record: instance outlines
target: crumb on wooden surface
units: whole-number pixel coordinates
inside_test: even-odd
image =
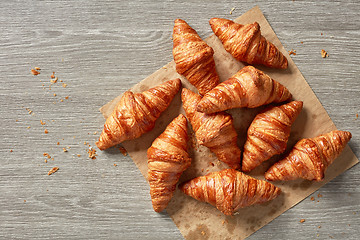
[[[323,195],[319,193],[317,196],[319,197],[317,198],[321,198],[322,196]]]
[[[320,230],[321,226],[321,225],[319,225],[318,227]]]
[[[52,157],[47,153],[45,152],[44,151],[43,156],[44,156],[48,158],[49,159]]]
[[[315,199],[312,195],[311,200],[312,201],[316,200]]]
[[[289,55],[296,55],[296,50],[292,49],[289,51],[288,50]]]
[[[53,80],[55,77],[55,72],[53,72],[54,73],[50,76]]]
[[[35,75],[39,75],[40,73],[40,72],[34,69],[31,69],[31,74]]]
[[[329,57],[328,53],[323,49],[322,48],[321,53],[322,58],[324,58]]]
[[[230,11],[229,14],[232,15],[233,11],[237,8],[233,7]]]
[[[41,68],[39,67],[34,67],[35,70],[41,70]]]
[[[12,148],[11,150],[10,148],[10,152],[13,152]]]
[[[30,129],[32,127],[28,126],[27,129]]]
[[[24,203],[26,203],[26,200],[24,200]]]
[[[298,222],[303,223],[305,222],[305,219],[302,219]]]
[[[60,99],[60,102],[63,102],[63,99]]]
[[[63,148],[63,152],[67,152],[69,151],[65,148]]]
[[[24,108],[29,112],[27,113],[32,114],[34,112],[28,108]]]
[[[48,173],[48,175],[50,175],[58,171],[60,169],[57,167],[53,167]]]
[[[65,89],[67,86],[67,84],[63,83],[62,85]]]
[[[356,117],[357,120],[359,116],[358,113],[355,115]]]
[[[69,99],[69,96],[66,96],[65,98],[66,100]]]
[[[57,94],[55,93],[52,95],[57,96]]]
[[[77,157],[81,157],[81,155],[79,154],[77,154]]]
[[[92,134],[96,135],[98,132],[96,131]]]
[[[128,154],[125,148],[121,146],[119,148],[120,152],[124,155],[122,156],[127,156]]]
[[[57,142],[57,145],[60,145],[60,142]]]
[[[48,130],[46,128],[44,131],[45,134],[48,134]]]
[[[299,42],[302,44],[303,44],[303,41]]]
[[[46,158],[44,161],[46,164],[48,162]]]
[[[207,234],[203,231],[201,231],[201,235],[205,236],[203,235]]]
[[[96,155],[96,150],[91,147],[90,147],[88,151],[88,157],[92,159],[96,159],[97,153]]]
[[[114,164],[115,168],[117,165],[115,162]]]
[[[47,123],[44,121],[40,120],[41,125],[45,125]]]

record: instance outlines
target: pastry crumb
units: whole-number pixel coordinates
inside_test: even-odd
[[[53,80],[55,77],[55,72],[53,72],[54,73],[50,76]]]
[[[81,155],[79,154],[77,154],[77,157],[81,157]]]
[[[10,148],[10,152],[13,152],[12,148],[11,150]]]
[[[229,14],[232,15],[232,14],[235,9],[235,7],[234,7],[230,10]]]
[[[298,222],[303,223],[305,222],[305,219],[302,219]]]
[[[40,120],[41,125],[45,125],[47,123],[44,121]]]
[[[29,112],[27,113],[32,114],[34,112],[28,108],[24,108]]]
[[[60,142],[57,142],[57,145],[60,145]]]
[[[65,148],[63,148],[63,152],[67,152],[69,151]]]
[[[358,112],[355,116],[357,117],[354,119],[358,119],[358,117],[359,117]]]
[[[311,197],[311,201],[314,201],[316,199],[313,197]]]
[[[44,131],[45,134],[48,134],[48,130],[46,128]]]
[[[32,127],[28,126],[27,129],[30,129]]]
[[[303,41],[299,42],[302,44],[303,44]]]
[[[322,196],[323,195],[319,193],[318,196],[318,198],[321,198]]]
[[[201,235],[205,236],[203,235],[207,234],[203,231],[201,231]]]
[[[115,168],[116,166],[118,165],[114,163]]]
[[[289,55],[296,55],[296,50],[292,49],[293,50],[288,51]]]
[[[62,85],[65,89],[67,86],[67,84],[63,83]]]
[[[53,167],[48,173],[48,175],[50,175],[58,171],[60,169],[57,167]]]
[[[329,57],[328,53],[323,49],[322,48],[321,53],[322,58],[324,58]]]
[[[46,158],[44,161],[46,164],[48,162]]]
[[[36,67],[33,69],[37,70],[41,70],[41,68],[40,67]]]
[[[43,153],[43,156],[47,157],[49,159],[52,157],[47,153],[45,153],[47,152]]]
[[[88,151],[89,156],[88,154],[89,158],[94,159],[96,159],[97,153],[96,155],[96,150],[91,147],[90,147]]]
[[[55,94],[54,92],[53,96],[57,96],[56,92]]]
[[[31,69],[31,74],[35,75],[39,75],[40,73],[40,72],[34,69]]]
[[[321,227],[319,224],[318,228],[320,229]]]
[[[66,96],[65,99],[68,100],[69,98],[69,96]]]
[[[92,134],[96,135],[97,133],[97,131],[96,131]]]
[[[26,203],[26,200],[24,200],[24,203]]]
[[[127,156],[128,154],[125,148],[121,146],[119,148],[120,152],[124,155],[122,156]]]

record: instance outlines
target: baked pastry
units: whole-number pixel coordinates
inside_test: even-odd
[[[301,111],[303,104],[301,101],[292,101],[292,102],[278,106],[274,106],[267,109],[255,117],[247,131],[247,139],[244,146],[242,165],[242,171],[247,172],[252,170],[263,162],[266,161],[276,154],[280,154],[285,151],[290,134],[291,126]]]
[[[125,92],[119,102],[114,109],[111,115],[107,119],[104,125],[104,129],[101,134],[99,140],[96,144],[101,151],[120,143],[126,140],[134,139],[139,137],[143,134],[152,130],[155,125],[155,122],[161,114],[169,105],[174,97],[181,87],[181,83],[180,79],[173,79],[165,82],[155,87],[141,93],[133,93],[130,91]]]
[[[157,138],[156,138],[147,152],[148,162],[148,179],[150,186],[150,193],[153,207],[156,212],[160,212],[165,209],[171,199],[176,188],[176,185],[181,175],[191,164],[191,159],[187,151],[187,142],[188,138],[187,129],[187,119],[181,114],[173,120],[167,127],[163,133]]]
[[[326,169],[338,156],[342,151],[350,140],[352,136],[350,132],[336,130],[329,133],[321,135],[315,138],[303,139],[296,143],[294,147],[287,157],[271,166],[265,174],[265,179],[272,181],[282,180],[286,181],[300,178],[319,181],[323,180]]]
[[[280,188],[276,187],[272,184],[262,180],[258,180],[233,169],[226,169],[221,171],[211,173],[205,176],[201,176],[179,185],[181,191],[197,200],[209,203],[215,207],[226,215],[232,215],[239,209],[255,204],[263,203],[271,200],[277,197],[281,192]]]
[[[251,66],[246,66],[226,81],[221,83],[206,94],[204,96],[199,103],[197,107],[197,110],[208,114],[223,111],[234,108],[254,108],[271,103],[276,103],[285,101],[291,99],[291,93],[283,85],[272,79],[266,74],[259,70]]]
[[[260,27],[257,22],[250,24],[242,25],[226,19],[216,18],[212,18],[209,22],[214,33],[221,41],[226,51],[227,51],[235,58],[240,61],[246,62],[253,65],[256,64],[261,64],[268,67],[284,69],[288,68],[288,62],[285,56],[280,52],[276,46],[267,40],[261,34]]]
[[[183,105],[186,115],[190,122],[195,133],[198,143],[207,147],[214,153],[216,154],[217,158],[227,164],[232,168],[236,169],[240,168],[241,151],[237,145],[237,134],[233,124],[233,119],[230,114],[223,112],[208,115],[197,111],[196,107],[201,98],[199,95],[185,88],[183,88],[181,96]]]
[[[212,48],[207,45],[199,36],[196,31],[189,26],[184,20],[176,19],[173,31],[173,54],[176,65],[176,71],[187,78],[190,83],[196,87],[201,95],[203,95],[216,86],[219,82],[219,78],[216,70],[213,56],[214,52]]]

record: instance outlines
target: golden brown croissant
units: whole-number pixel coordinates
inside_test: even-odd
[[[342,151],[351,138],[352,136],[350,132],[336,130],[329,133],[313,138],[299,140],[287,157],[271,166],[265,174],[265,178],[270,181],[283,180],[293,180],[299,178],[320,181],[324,178],[324,174],[327,168]]]
[[[240,168],[241,151],[237,145],[237,134],[233,124],[233,119],[231,115],[223,112],[209,115],[196,111],[196,107],[201,98],[199,95],[189,90],[184,88],[181,96],[185,112],[192,126],[199,144],[208,147],[212,152],[216,154],[217,158],[227,164],[232,168],[236,169]]]
[[[300,112],[301,112],[303,104],[301,101],[292,101],[292,102],[279,106],[272,107],[257,115],[250,125],[247,134],[247,139],[244,146],[242,165],[242,171],[246,172],[250,171],[261,164],[263,162],[269,159],[273,156],[281,153],[285,151],[288,139],[290,135],[291,126],[294,122]]]
[[[130,91],[125,92],[110,116],[107,119],[104,126],[104,129],[101,134],[99,140],[96,144],[100,150],[104,150],[115,145],[127,140],[138,138],[143,134],[153,129],[156,120],[169,105],[172,100],[181,87],[181,83],[180,79],[168,80],[162,84],[141,93],[133,93]]]
[[[265,39],[261,34],[259,23],[248,24],[244,25],[238,24],[230,20],[218,18],[212,18],[209,22],[213,31],[217,37],[221,40],[226,51],[233,55],[237,60],[246,62],[250,64],[262,64],[269,67],[285,69],[289,66],[286,58],[278,49],[275,45]]]
[[[176,71],[180,74],[184,75],[189,81],[193,85],[197,88],[200,94],[203,95],[216,86],[219,82],[219,78],[215,68],[215,64],[213,56],[214,52],[212,48],[207,45],[199,36],[196,31],[189,26],[184,20],[176,19],[173,31],[173,54],[176,65]]]
[[[288,89],[261,71],[251,66],[246,66],[226,81],[221,83],[206,94],[204,96],[199,103],[196,110],[209,114],[234,108],[243,108],[241,107],[253,108],[275,102],[280,102],[285,101],[291,98],[291,95]]]
[[[271,200],[277,197],[281,192],[280,188],[276,187],[272,184],[262,180],[258,180],[238,171],[231,169],[226,169],[221,171],[211,173],[205,176],[201,176],[179,185],[179,188],[186,194],[196,199],[197,200],[209,203],[215,207],[226,215],[232,215],[240,208],[246,207],[255,204],[263,203]]]
[[[148,179],[150,186],[150,193],[152,200],[153,207],[156,212],[160,212],[165,209],[171,199],[176,188],[176,185],[181,175],[191,164],[191,159],[187,152],[187,141],[188,137],[187,130],[187,119],[181,114],[171,122],[160,136],[156,138],[147,152],[148,162]]]

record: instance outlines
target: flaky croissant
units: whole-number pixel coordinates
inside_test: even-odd
[[[207,45],[199,36],[196,31],[189,26],[184,20],[176,19],[173,31],[173,54],[176,65],[176,70],[179,74],[183,75],[188,79],[190,83],[196,87],[201,95],[203,95],[216,86],[219,82],[219,78],[215,68],[215,64],[213,56],[214,52],[212,48]]]
[[[218,85],[206,94],[204,96],[199,103],[197,107],[197,110],[208,114],[222,111],[234,108],[243,108],[241,107],[254,108],[274,102],[276,103],[285,101],[291,98],[291,93],[283,85],[272,79],[266,74],[259,70],[251,66],[246,66],[239,71],[227,80]]]
[[[201,176],[179,185],[180,190],[197,200],[209,203],[215,207],[226,215],[231,215],[239,209],[245,207],[255,204],[263,203],[271,200],[277,197],[281,192],[280,188],[276,187],[272,184],[262,180],[258,180],[233,169],[227,169],[220,171],[211,173],[205,176]]]
[[[169,105],[172,100],[181,87],[181,83],[180,79],[168,80],[162,84],[141,93],[133,93],[130,91],[125,92],[119,102],[114,109],[111,115],[107,119],[104,125],[104,128],[96,145],[100,150],[104,150],[115,145],[127,140],[138,138],[143,134],[153,129],[156,120]]]
[[[187,129],[187,119],[181,114],[171,122],[160,136],[156,138],[147,152],[148,162],[148,179],[150,186],[150,193],[153,207],[156,212],[160,212],[165,209],[171,199],[176,188],[176,185],[181,175],[191,164],[191,159],[187,151],[187,142],[188,138]]]
[[[212,18],[209,22],[214,33],[222,42],[225,49],[227,51],[237,60],[246,62],[250,64],[262,64],[269,67],[275,68],[286,69],[288,66],[288,62],[286,58],[278,49],[275,45],[265,39],[261,34],[260,27],[257,22],[250,24],[242,25],[226,19],[216,18]]]
[[[278,106],[272,107],[264,111],[256,116],[248,129],[247,135],[247,139],[244,146],[242,165],[242,171],[246,172],[250,171],[261,164],[263,162],[269,159],[273,156],[281,153],[285,151],[288,139],[290,135],[291,126],[301,111],[303,104],[301,101],[292,101],[292,102]]]
[[[201,98],[199,95],[189,90],[184,88],[181,95],[183,105],[186,115],[190,122],[195,133],[198,143],[207,147],[214,153],[216,154],[217,158],[227,164],[232,168],[236,169],[240,168],[241,151],[237,145],[237,134],[233,124],[233,119],[231,115],[223,112],[209,115],[196,111],[196,107]]]
[[[299,140],[287,157],[271,166],[265,174],[265,178],[270,181],[285,180],[292,180],[300,178],[311,180],[321,181],[324,177],[324,174],[327,168],[342,151],[350,140],[352,136],[350,132],[336,130],[329,133],[313,138]]]

